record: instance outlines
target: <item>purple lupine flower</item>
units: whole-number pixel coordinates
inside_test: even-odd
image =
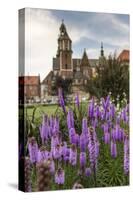
[[[115,138],[116,140],[120,140],[120,128],[119,124],[116,124],[115,129]]]
[[[76,93],[75,102],[76,105],[79,109],[80,104],[79,99],[79,95],[80,94]]]
[[[126,123],[130,122],[129,121],[129,118],[127,108],[126,106],[122,111],[121,114],[121,119]]]
[[[117,156],[117,146],[115,142],[113,141],[111,141],[111,156],[114,158],[118,157]]]
[[[92,169],[95,171],[97,167],[97,159],[99,155],[99,143],[97,139],[96,133],[94,128],[90,128],[89,131],[89,138],[88,147],[89,157]]]
[[[59,185],[63,185],[65,181],[65,173],[63,169],[61,168],[59,168],[56,173],[55,176],[55,183]]]
[[[125,108],[127,113],[129,113],[129,104],[127,104]]]
[[[38,159],[38,145],[36,140],[35,137],[31,137],[30,139],[29,137],[28,143],[28,147],[30,159],[31,163],[36,163]]]
[[[107,109],[105,116],[105,120],[108,121],[110,118],[110,113]]]
[[[111,134],[113,141],[122,141],[123,139],[123,133],[122,129],[121,129],[119,124],[116,124],[114,128],[114,130],[113,128]]]
[[[53,156],[52,151],[47,151],[46,157],[47,155],[47,160],[52,158]]]
[[[48,122],[48,116],[45,114],[44,113],[42,123],[44,124]]]
[[[50,140],[53,135],[54,121],[54,117],[52,116],[50,116],[48,124],[49,124],[49,136]]]
[[[60,88],[59,87],[58,92],[59,103],[62,108],[64,113],[66,113],[65,102],[63,97],[62,88]]]
[[[61,158],[63,158],[64,152],[65,146],[64,148],[64,144],[65,143],[61,142],[60,147],[60,152]]]
[[[55,164],[53,160],[54,159],[49,159],[50,161],[50,172],[53,176],[55,172]]]
[[[92,119],[91,122],[91,127],[92,125],[95,129],[97,127],[98,123],[98,119],[96,118],[94,119]]]
[[[111,137],[114,142],[116,139],[115,133],[115,129],[113,128],[111,131]]]
[[[84,152],[80,152],[80,166],[82,170],[84,168],[86,164],[86,153]]]
[[[116,115],[116,124],[120,124],[120,121],[121,119],[119,114],[117,117]]]
[[[74,128],[71,128],[69,131],[69,139],[71,144],[76,144],[77,140],[76,139],[76,133]]]
[[[86,168],[85,170],[85,174],[88,178],[90,176],[92,172],[91,169],[92,168]]]
[[[127,123],[128,125],[129,121],[129,116],[126,115],[125,123]]]
[[[104,133],[108,132],[109,131],[109,127],[108,123],[104,123],[102,126]]]
[[[81,134],[80,137],[80,150],[81,152],[85,152],[86,150],[86,136],[83,134]]]
[[[113,104],[111,104],[110,107],[110,112],[109,110],[111,118],[114,119],[115,115],[115,111],[116,113],[115,109],[115,105]]]
[[[71,148],[70,149],[70,156],[69,154],[70,158],[69,156],[69,161],[72,166],[75,166],[77,163],[77,152],[76,145],[73,144]]]
[[[38,152],[37,158],[37,162],[40,162],[44,160],[47,160],[47,151],[45,147],[43,145],[43,148],[42,146]]]
[[[69,161],[70,153],[70,148],[66,148],[65,150],[64,159],[65,162]]]
[[[110,104],[110,95],[109,95],[105,98],[107,99],[102,98],[102,105],[105,111],[106,111]]]
[[[76,146],[79,146],[80,142],[80,137],[77,133],[75,136],[76,144]]]
[[[94,115],[96,117],[94,118],[99,118],[100,116],[101,115],[99,106],[97,104]]]
[[[54,117],[52,116],[50,116],[49,121],[50,126],[53,130],[54,124]]]
[[[127,135],[124,141],[124,172],[126,176],[129,172],[129,141],[127,137]]]
[[[92,98],[90,104],[89,102],[88,110],[88,114],[89,118],[93,118],[94,116],[94,98]]]
[[[95,170],[96,168],[96,156],[95,149],[95,145],[91,140],[88,145],[89,157],[92,169]]]
[[[120,130],[119,135],[119,139],[120,141],[124,141],[124,136],[125,134],[123,129],[121,127],[120,129],[119,132]]]
[[[41,139],[42,139],[42,143],[44,144],[44,142],[48,139],[49,135],[49,127],[47,119],[47,118],[46,114],[43,118],[43,122],[41,126],[39,127]]]
[[[31,181],[31,163],[29,157],[25,157],[24,162],[24,181],[25,179],[24,184],[24,191],[27,192],[31,192],[32,191],[31,187],[32,189],[31,184],[32,186]]]
[[[64,157],[66,154],[67,147],[67,143],[65,142],[64,141],[61,145],[61,155],[64,159]]]
[[[51,137],[51,150],[53,150],[59,143],[59,139],[57,135],[55,135]]]
[[[67,123],[68,129],[73,128],[74,128],[74,120],[73,111],[71,110],[69,110],[67,114]]]
[[[59,144],[55,145],[57,146],[52,150],[52,152],[54,159],[60,159],[61,157],[61,149]]]
[[[83,118],[82,121],[82,134],[86,134],[85,135],[89,132],[88,131],[87,118]]]
[[[110,142],[110,133],[109,132],[105,132],[104,135],[104,140],[105,144],[109,144]]]
[[[53,124],[54,122],[53,129],[53,134],[51,135],[57,135],[59,132],[59,120],[57,116],[56,118],[55,116],[54,120]]]
[[[105,111],[103,109],[101,112],[101,120],[104,120],[105,115]]]

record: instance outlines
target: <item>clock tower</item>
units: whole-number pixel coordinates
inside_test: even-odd
[[[58,46],[56,58],[57,57],[59,61],[60,74],[65,78],[69,76],[69,79],[72,75],[73,70],[72,57],[72,42],[67,32],[66,27],[64,23],[64,20],[62,20],[62,22],[59,30],[60,30],[59,36],[58,39]]]

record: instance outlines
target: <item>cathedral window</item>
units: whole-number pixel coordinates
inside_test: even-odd
[[[80,71],[80,67],[78,65],[77,70],[78,71]]]

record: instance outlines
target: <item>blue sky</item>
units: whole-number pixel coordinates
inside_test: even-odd
[[[129,49],[129,15],[121,14],[102,13],[86,12],[64,11],[55,10],[33,9],[26,8],[26,73],[31,74],[36,74],[40,73],[42,80],[52,68],[52,57],[56,56],[57,46],[57,40],[59,32],[59,28],[63,18],[69,35],[72,41],[73,58],[78,57],[82,57],[83,51],[85,47],[89,58],[98,58],[100,53],[100,45],[102,40],[104,46],[105,56],[115,52],[118,54],[124,49]]]

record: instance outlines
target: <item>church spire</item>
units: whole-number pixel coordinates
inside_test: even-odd
[[[67,35],[67,32],[66,27],[64,23],[64,19],[62,19],[62,22],[60,28],[60,35]]]
[[[101,43],[101,57],[105,56],[104,55],[103,44],[103,42],[101,42]]]
[[[81,62],[81,66],[88,66],[89,64],[89,62],[88,57],[86,52],[86,48],[84,48],[83,56],[82,57]]]

